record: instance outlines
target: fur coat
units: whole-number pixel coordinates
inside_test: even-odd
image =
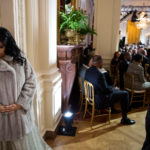
[[[12,114],[0,113],[0,141],[12,141],[22,137],[26,134],[30,133],[34,124],[33,102],[36,86],[36,80],[34,72],[27,58],[22,66],[20,64],[13,62],[13,58],[9,56],[6,55],[2,58],[0,58],[0,105],[4,105],[6,106],[12,104],[18,104],[22,106],[22,108],[17,110]]]

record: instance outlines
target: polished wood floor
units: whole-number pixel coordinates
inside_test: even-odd
[[[101,123],[100,120],[96,120],[95,125],[94,123],[93,129],[90,128],[89,119],[88,117],[84,120],[79,117],[75,120],[73,126],[77,127],[77,132],[75,137],[63,136],[58,136],[53,140],[47,140],[47,143],[55,150],[141,150],[145,137],[145,121],[146,109],[142,110],[141,109],[139,110],[135,109],[131,111],[131,113],[127,116],[130,118],[136,120],[136,125],[124,126],[120,124],[120,120],[121,114],[115,115],[117,114],[113,115],[112,116],[111,124],[109,125],[105,123]]]

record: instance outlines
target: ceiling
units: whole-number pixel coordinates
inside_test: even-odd
[[[149,19],[150,17],[150,0],[121,0],[121,11],[120,20],[123,20],[127,17],[133,13],[130,12],[134,12],[132,11],[137,10],[137,13],[139,13],[143,11],[145,11],[148,16]]]
[[[134,11],[136,9],[138,12],[145,11],[148,13],[150,13],[150,0],[121,0],[122,4],[121,2],[121,12],[127,12]]]
[[[129,6],[129,5],[136,6],[144,6],[142,5],[146,6],[150,6],[150,0],[121,0],[122,5]]]

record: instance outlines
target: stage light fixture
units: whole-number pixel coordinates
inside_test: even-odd
[[[58,131],[58,135],[74,136],[75,136],[76,130],[77,128],[76,127],[72,127],[74,115],[72,112],[68,111],[64,113],[63,116],[63,120],[65,125],[64,126],[60,126]]]

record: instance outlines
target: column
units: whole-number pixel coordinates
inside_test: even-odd
[[[43,135],[48,131],[53,134],[61,118],[61,85],[62,79],[57,67],[57,51],[56,47],[57,33],[57,1],[49,0],[25,0],[25,11],[26,33],[26,54],[35,70],[37,75],[37,92],[35,97],[34,106],[36,122],[38,127]]]
[[[121,0],[95,0],[95,13],[94,20],[95,20],[94,24],[96,31],[98,35],[94,37],[94,46],[96,49],[96,54],[98,54],[102,56],[103,57],[105,66],[103,66],[109,68],[110,61],[112,58],[115,51],[118,50],[119,35],[119,31],[120,19]]]

